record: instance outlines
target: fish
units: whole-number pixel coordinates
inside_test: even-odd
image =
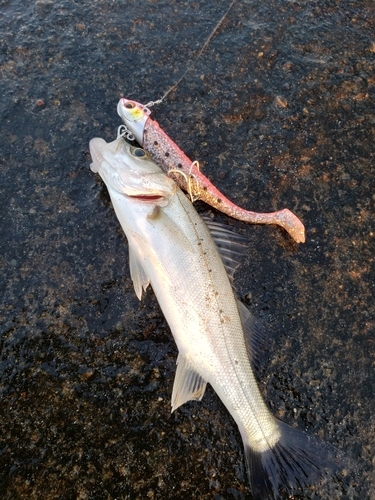
[[[209,382],[222,401],[238,426],[243,442],[250,485],[254,500],[281,499],[334,473],[341,466],[340,451],[321,440],[291,427],[274,417],[268,408],[258,387],[252,364],[268,338],[268,331],[237,298],[233,286],[234,274],[247,247],[242,236],[216,223],[203,220],[188,197],[183,193],[172,178],[168,177],[143,149],[132,145],[120,137],[109,143],[100,138],[91,139],[89,147],[92,159],[91,170],[100,175],[108,190],[115,212],[128,241],[130,274],[138,300],[151,284],[178,348],[177,365],[171,400],[172,412],[188,401],[201,401]]]
[[[200,170],[198,162],[192,162],[177,145],[162,129],[156,121],[152,120],[150,116],[151,110],[145,106],[133,100],[121,98],[117,106],[117,112],[125,124],[126,132],[131,134],[136,140],[148,153],[155,163],[172,176],[182,189],[189,192],[191,198],[201,200],[218,210],[238,220],[258,224],[275,224],[284,228],[297,243],[305,243],[305,228],[299,218],[288,209],[267,213],[259,213],[246,210],[236,205],[221,193]]]

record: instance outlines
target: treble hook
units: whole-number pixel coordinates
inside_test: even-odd
[[[174,173],[182,175],[185,181],[187,189],[188,194],[192,203],[194,203],[198,198],[199,200],[199,184],[197,179],[195,175],[191,173],[191,171],[194,165],[197,166],[199,172],[199,164],[196,160],[195,162],[193,162],[190,168],[189,175],[190,176],[188,176],[182,171],[178,169],[171,169],[169,170],[167,175],[169,176],[170,173]],[[195,182],[195,187],[194,191],[195,195],[193,193],[193,186],[192,181],[194,180]]]

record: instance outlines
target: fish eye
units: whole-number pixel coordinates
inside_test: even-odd
[[[146,152],[142,149],[141,148],[137,148],[133,150],[132,153],[135,156],[141,158],[146,156]]]
[[[126,108],[131,109],[135,108],[136,107],[134,102],[130,102],[130,101],[126,103],[125,106]]]

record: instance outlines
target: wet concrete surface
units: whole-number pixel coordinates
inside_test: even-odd
[[[0,305],[0,497],[4,499],[250,499],[240,435],[217,395],[209,388],[201,403],[188,403],[170,415],[170,402],[177,352],[169,330],[151,290],[140,304],[135,296],[129,274],[126,240],[116,219],[103,183],[89,169],[88,141],[96,136],[113,141],[119,121],[115,108],[122,95],[144,103],[161,97],[180,77],[230,3],[221,1],[39,1],[27,3],[4,0],[1,4],[1,209],[0,263],[2,299]],[[375,408],[374,206],[375,60],[375,7],[368,1],[259,2],[238,1],[196,65],[165,103],[153,109],[153,116],[190,158],[199,160],[203,171],[226,195],[250,210],[270,211],[288,207],[306,224],[307,243],[297,246],[282,229],[229,222],[252,241],[237,280],[238,293],[254,313],[276,332],[276,346],[262,372],[260,387],[274,415],[342,449],[357,468],[337,483],[329,498],[374,500]],[[298,498],[323,498],[311,489]],[[196,203],[201,214],[210,212],[203,203]],[[215,219],[226,223],[229,219],[215,212]]]

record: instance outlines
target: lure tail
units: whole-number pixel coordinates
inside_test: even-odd
[[[277,500],[293,498],[289,495],[302,495],[306,499],[306,488],[311,488],[311,495],[316,494],[316,487],[324,482],[345,467],[346,460],[341,452],[317,438],[293,428],[278,420],[281,436],[277,444],[272,448],[262,453],[254,452],[244,439],[246,461],[250,484],[254,500]]]

